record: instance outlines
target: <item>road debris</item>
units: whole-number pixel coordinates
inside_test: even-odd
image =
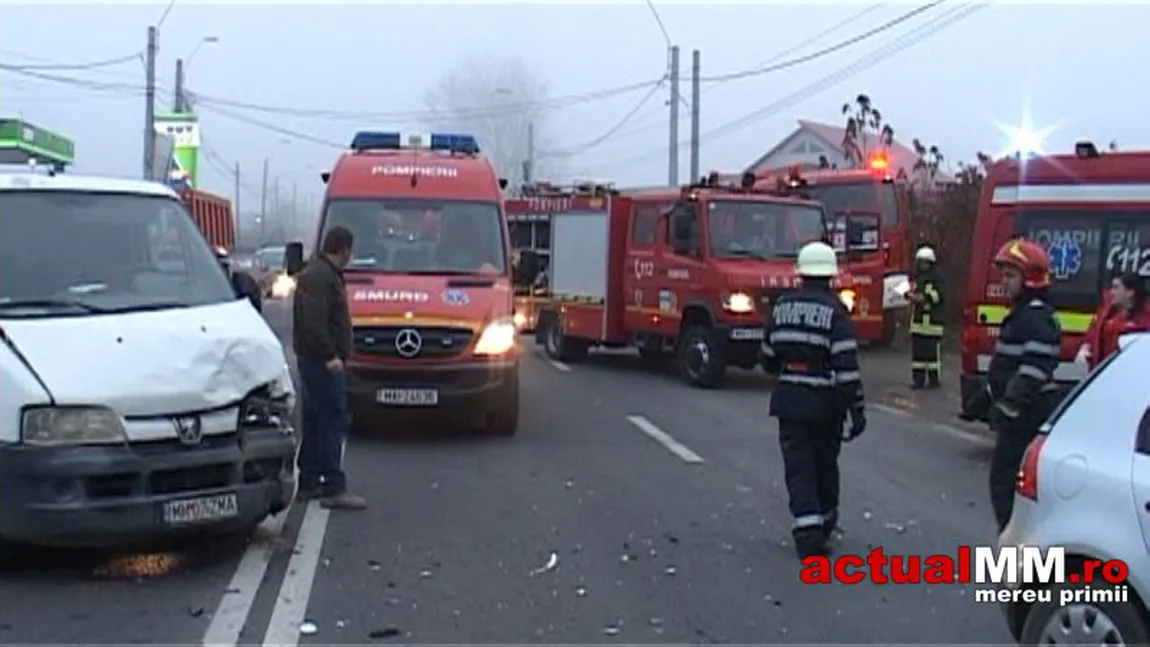
[[[300,624],[299,631],[301,635],[308,636],[314,635],[318,633],[318,628],[316,624],[309,621],[305,621]]]
[[[547,562],[542,566],[531,571],[530,575],[534,577],[553,571],[557,568],[559,561],[557,552],[551,551]]]
[[[400,629],[393,627],[387,627],[387,628],[372,630],[369,634],[369,639],[376,640],[382,640],[396,637],[401,635]]]
[[[618,635],[621,631],[620,626],[616,625],[607,625],[603,630],[604,635],[613,636]]]

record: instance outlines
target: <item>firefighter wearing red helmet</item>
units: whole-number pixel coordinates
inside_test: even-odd
[[[1002,322],[994,354],[988,369],[986,388],[963,405],[962,419],[986,421],[997,436],[991,461],[989,480],[991,501],[1000,531],[1006,527],[1012,513],[1016,475],[1027,446],[1060,399],[1053,374],[1060,361],[1061,331],[1054,310],[1045,299],[1050,283],[1048,252],[1034,242],[1020,238],[1007,242],[995,256],[994,263],[1001,273],[1005,291],[1012,304],[1011,310]]]

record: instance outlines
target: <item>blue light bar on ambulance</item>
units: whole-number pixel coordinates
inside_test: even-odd
[[[477,154],[481,151],[477,140],[473,135],[463,134],[447,134],[411,135],[404,142],[404,137],[399,133],[391,133],[367,131],[362,131],[355,134],[351,147],[354,151],[381,150],[422,149],[427,150],[469,154]]]

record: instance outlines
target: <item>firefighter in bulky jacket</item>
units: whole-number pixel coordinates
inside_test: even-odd
[[[1042,247],[1028,240],[1016,239],[1004,244],[993,261],[1002,273],[1003,286],[1013,305],[1001,325],[993,357],[989,366],[986,387],[963,405],[962,419],[986,421],[997,436],[990,466],[989,482],[991,501],[1000,533],[1008,523],[1012,512],[1017,472],[1028,445],[1061,398],[1052,377],[1060,361],[1061,330],[1054,310],[1045,299],[1050,283],[1048,255]]]
[[[777,418],[796,550],[801,558],[829,553],[831,533],[837,525],[840,487],[838,461],[841,444],[862,434],[866,426],[860,369],[857,354],[858,343],[848,311],[829,283],[839,273],[834,249],[822,242],[805,244],[799,253],[796,268],[803,281],[802,288],[782,296],[775,302],[765,326],[760,360],[767,373],[778,376],[770,403],[770,415]]]
[[[911,347],[912,389],[938,388],[940,384],[942,326],[941,321],[943,298],[941,277],[938,271],[935,251],[930,246],[922,246],[915,252],[915,270],[913,278],[913,289],[907,296],[912,302],[910,329]]]

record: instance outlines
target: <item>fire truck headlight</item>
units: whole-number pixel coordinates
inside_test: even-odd
[[[517,330],[521,330],[526,326],[527,322],[527,318],[522,312],[516,311],[513,316],[513,322]]]
[[[723,304],[725,309],[733,313],[749,313],[755,311],[754,300],[750,295],[742,292],[735,292],[726,297]]]
[[[476,355],[501,355],[513,350],[517,342],[518,330],[512,317],[504,317],[496,320],[487,325],[480,335],[474,350]]]
[[[856,303],[856,294],[854,290],[844,289],[839,294],[840,299],[849,312],[854,312]]]

